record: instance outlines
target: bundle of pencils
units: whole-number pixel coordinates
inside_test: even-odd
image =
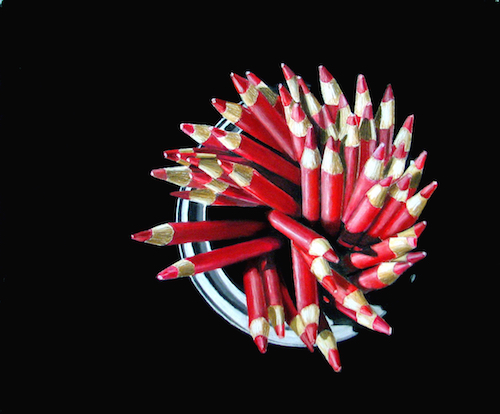
[[[158,273],[157,278],[163,280],[192,276],[239,262],[246,262],[246,268],[240,276],[248,306],[248,330],[261,353],[266,352],[270,327],[274,328],[278,337],[284,337],[286,323],[312,352],[315,344],[335,371],[339,371],[341,366],[335,337],[325,316],[327,306],[334,306],[358,324],[390,336],[392,329],[374,310],[365,297],[365,293],[390,286],[408,269],[426,256],[426,252],[412,252],[427,223],[418,219],[437,185],[434,180],[418,191],[427,155],[425,151],[408,163],[413,133],[414,116],[410,114],[395,134],[395,100],[392,88],[389,84],[375,112],[365,76],[360,74],[357,79],[354,105],[350,106],[337,81],[324,66],[319,66],[319,89],[323,103],[315,97],[303,79],[283,63],[284,84],[273,90],[254,74],[247,71],[246,77],[231,73],[231,79],[241,99],[240,104],[215,98],[211,102],[221,115],[235,126],[230,131],[207,125],[181,123],[181,130],[195,141],[200,147],[172,149],[164,152],[165,157],[179,165],[152,170],[151,176],[184,187],[171,195],[209,206],[231,206],[266,209],[262,220],[247,220],[241,208],[242,219],[162,224],[131,235],[134,240],[161,246],[203,241],[233,240],[222,247],[179,260]],[[328,303],[318,300],[318,283],[329,293]],[[280,263],[276,258],[278,249],[282,252],[278,258],[289,257],[291,265]]]

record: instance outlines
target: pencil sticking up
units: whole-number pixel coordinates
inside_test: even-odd
[[[211,103],[223,118],[217,125],[181,123],[179,128],[197,144],[187,148],[168,148],[163,154],[167,162],[179,164],[152,169],[153,178],[181,187],[170,194],[178,199],[180,212],[186,212],[191,206],[204,213],[186,222],[166,222],[132,234],[132,240],[158,246],[187,245],[209,247],[189,256],[183,248],[181,258],[157,274],[159,280],[191,278],[224,267],[232,289],[203,294],[214,309],[238,308],[238,317],[230,321],[249,334],[260,352],[265,354],[269,343],[288,344],[290,338],[314,352],[315,345],[335,372],[342,370],[336,340],[338,324],[345,324],[346,317],[338,318],[338,311],[347,316],[354,331],[358,325],[390,336],[393,329],[378,313],[374,291],[395,285],[404,273],[428,255],[423,251],[414,251],[427,223],[420,216],[437,186],[436,180],[419,189],[428,153],[423,150],[416,158],[411,154],[415,117],[406,113],[398,122],[399,129],[395,135],[396,116],[394,91],[390,83],[381,96],[372,96],[364,74],[358,74],[353,97],[345,96],[334,76],[322,65],[318,66],[319,81],[314,85],[282,63],[283,84],[267,83],[253,72],[247,71],[244,77],[232,72],[230,79],[242,103],[212,97]],[[226,299],[229,290],[238,294]]]

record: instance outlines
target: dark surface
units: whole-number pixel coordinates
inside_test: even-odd
[[[65,395],[73,408],[88,405],[98,411],[102,396],[113,412],[122,405],[134,412],[152,412],[148,406],[170,407],[179,402],[194,406],[228,403],[227,394],[248,406],[251,393],[276,396],[275,402],[299,401],[303,395],[334,401],[355,401],[353,394],[384,405],[399,395],[443,397],[441,386],[458,377],[475,362],[476,354],[468,354],[468,342],[474,339],[467,316],[475,313],[484,284],[471,281],[472,260],[481,250],[469,243],[489,226],[481,223],[476,199],[488,200],[481,177],[497,149],[489,143],[490,117],[499,110],[491,106],[490,77],[495,64],[488,56],[492,45],[487,30],[471,33],[460,24],[442,31],[437,21],[402,28],[399,24],[369,28],[364,36],[350,39],[355,19],[339,30],[294,31],[285,19],[262,37],[252,35],[244,29],[264,30],[265,25],[248,25],[248,16],[230,25],[215,17],[198,19],[151,5],[123,5],[82,19],[81,14],[68,12],[60,27],[42,23],[42,30],[6,0],[1,10],[8,38],[1,67],[2,213],[2,328],[5,338],[2,356],[7,383],[5,412],[23,412],[27,392],[41,406],[60,406]],[[130,241],[130,234],[173,219],[174,199],[167,194],[175,187],[149,177],[149,170],[166,165],[161,152],[166,149],[194,145],[177,127],[182,122],[215,124],[220,116],[209,104],[212,96],[238,102],[228,74],[250,70],[270,84],[283,82],[280,65],[283,61],[312,85],[312,91],[319,96],[317,65],[324,64],[335,77],[352,105],[357,73],[365,74],[373,101],[377,106],[387,84],[391,82],[396,98],[397,129],[408,114],[415,114],[414,139],[409,157],[414,158],[425,148],[429,154],[422,184],[437,180],[440,184],[421,218],[429,222],[418,246],[429,253],[427,258],[413,267],[396,285],[372,296],[388,310],[386,319],[395,330],[391,337],[361,329],[359,336],[339,345],[343,371],[336,375],[318,352],[270,346],[266,355],[260,355],[250,338],[220,319],[199,295],[189,280],[158,282],[155,274],[178,259],[177,248],[159,248]],[[285,39],[292,33],[302,40],[296,44]],[[479,247],[489,242],[476,240]]]

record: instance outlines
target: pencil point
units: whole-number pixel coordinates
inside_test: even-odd
[[[372,154],[372,157],[380,161],[384,159],[385,153],[385,144],[383,143],[381,143]]]
[[[150,173],[151,176],[158,179],[166,181],[167,179],[167,174],[164,168],[160,168],[158,169],[153,169]]]
[[[332,250],[329,250],[325,253],[323,255],[324,258],[330,262],[335,263],[339,263],[339,259],[340,260],[336,253],[331,249]]]
[[[415,166],[420,170],[424,167],[427,156],[427,151],[424,150],[417,158],[414,162],[415,162]]]
[[[284,324],[280,324],[275,326],[275,331],[278,337],[280,338],[284,338],[285,336],[285,326]]]
[[[366,92],[368,88],[366,80],[363,74],[359,74],[357,79],[357,83],[356,88],[357,93],[362,93]]]
[[[432,183],[428,185],[423,189],[421,190],[420,195],[425,198],[428,199],[434,192],[437,187],[438,184],[437,181],[433,181]]]
[[[282,70],[286,80],[290,80],[291,78],[295,76],[295,74],[286,64],[282,63],[281,66]]]
[[[261,335],[259,335],[254,338],[254,341],[257,346],[259,350],[262,354],[266,353],[267,349],[268,340],[265,336]]]
[[[384,320],[381,317],[377,316],[373,322],[373,329],[378,332],[383,333],[390,336],[392,333],[392,327]]]
[[[144,242],[148,240],[152,237],[152,233],[153,234],[151,229],[143,231],[131,235],[131,239],[140,242]]]
[[[314,344],[316,341],[317,334],[318,324],[314,323],[309,323],[305,328],[305,335],[306,333],[308,339],[311,344]]]
[[[180,128],[185,134],[190,135],[194,133],[195,129],[193,124],[185,123],[181,123],[180,126]]]
[[[394,96],[391,84],[388,84],[383,96],[382,102],[387,102],[393,100],[394,100]]]
[[[337,349],[330,349],[328,352],[328,361],[331,366],[334,370],[336,372],[340,372],[342,368],[341,366],[339,352]]]
[[[407,129],[411,134],[413,130],[414,119],[414,115],[411,115],[407,117],[403,125],[403,127]]]
[[[414,230],[416,237],[420,237],[420,236],[425,229],[427,225],[427,222],[425,221],[423,221],[416,224]]]
[[[248,89],[249,85],[249,81],[242,77],[234,73],[231,73],[231,78],[236,89],[239,94],[244,94]]]
[[[326,83],[330,82],[333,78],[333,77],[327,69],[322,65],[320,65],[318,69],[319,69],[320,79],[321,82]]]
[[[156,276],[158,280],[168,280],[177,278],[179,272],[177,267],[173,266],[170,266],[160,272]]]

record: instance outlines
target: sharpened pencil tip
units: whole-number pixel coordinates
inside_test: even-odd
[[[284,324],[280,324],[280,325],[275,326],[275,331],[278,337],[280,338],[284,338],[285,336],[285,326]]]
[[[328,352],[328,361],[331,366],[334,370],[336,372],[340,372],[342,369],[340,361],[339,351],[336,349],[330,349]]]
[[[157,169],[153,169],[150,173],[151,176],[158,179],[166,181],[167,179],[167,173],[165,170],[165,168],[161,168]]]
[[[391,326],[384,320],[380,317],[378,315],[373,322],[373,329],[378,332],[383,333],[390,336],[391,335],[393,331]]]
[[[170,266],[160,272],[156,276],[158,280],[168,280],[177,278],[179,272],[177,267],[173,266]]]
[[[388,84],[383,96],[382,102],[390,102],[388,101],[394,100],[394,96],[391,84]]]
[[[148,240],[152,237],[152,230],[150,229],[148,230],[142,231],[131,235],[131,239],[135,241],[142,242],[144,242]]]
[[[265,336],[261,335],[259,335],[255,337],[254,341],[257,346],[259,350],[262,354],[266,353],[267,349],[268,340]]]
[[[315,323],[309,323],[305,328],[305,333],[310,343],[313,344],[316,342],[317,332],[318,325]]]
[[[365,78],[363,74],[359,74],[357,80],[356,91],[361,94],[362,93],[366,92],[368,89],[367,83]]]
[[[332,250],[328,250],[323,256],[324,258],[330,262],[334,263],[338,263],[340,259],[339,258],[336,253]]]

